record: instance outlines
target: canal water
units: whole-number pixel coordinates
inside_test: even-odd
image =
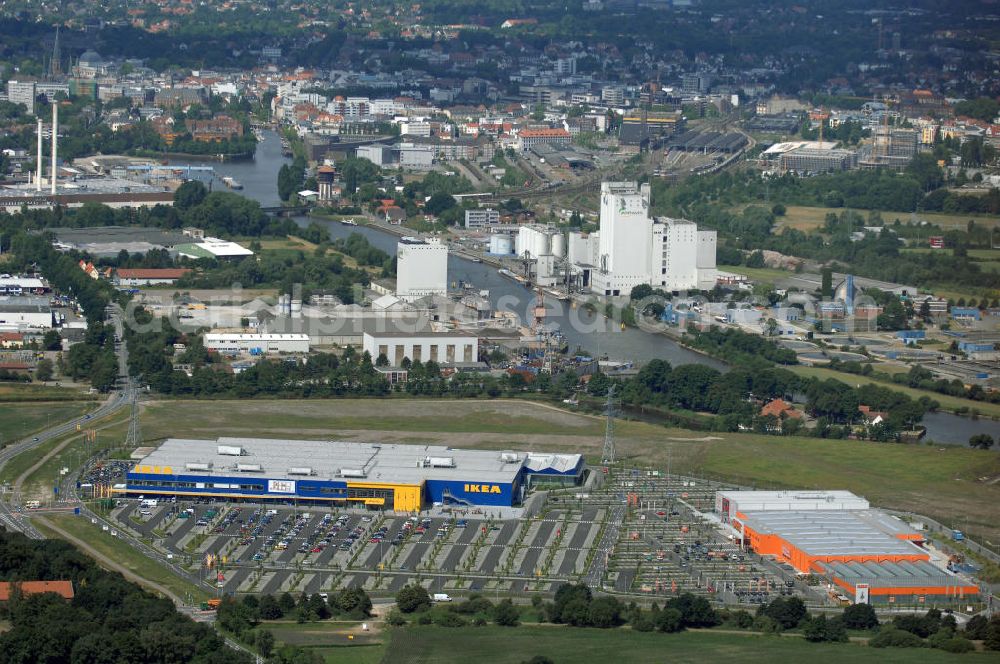
[[[668,338],[631,328],[621,329],[619,324],[595,313],[549,298],[546,302],[548,323],[563,334],[572,353],[579,347],[596,357],[606,356],[611,360],[643,363],[656,358],[664,359],[674,365],[698,363],[725,370],[724,363],[683,348]],[[231,176],[243,185],[242,194],[260,202],[262,206],[269,207],[280,205],[277,189],[277,172],[288,159],[281,156],[280,139],[274,132],[266,131],[258,144],[255,159],[248,161],[216,164],[214,187],[223,186],[219,177]],[[500,275],[497,270],[485,264],[473,262],[453,254],[449,258],[449,281],[456,283],[460,281],[489,291],[491,302],[495,309],[514,312],[524,321],[530,323],[536,300],[535,294],[520,284]],[[397,237],[375,228],[346,226],[336,222],[300,217],[294,220],[303,227],[316,221],[326,227],[333,238],[344,238],[353,233],[361,233],[375,246],[390,254],[395,254]]]
[[[550,299],[546,302],[548,323],[554,324],[565,337],[572,353],[578,347],[598,357],[605,356],[613,360],[643,363],[659,357],[675,365],[698,363],[725,370],[723,363],[683,348],[668,338],[632,328],[621,329],[619,325],[592,312]],[[264,207],[275,207],[281,204],[277,191],[277,173],[281,165],[290,161],[281,155],[280,138],[273,132],[265,131],[253,160],[215,164],[216,178],[212,186],[222,188],[221,177],[232,176],[244,186],[240,193],[256,200]],[[449,259],[449,279],[454,282],[462,281],[490,291],[490,299],[496,309],[516,312],[524,321],[530,321],[536,296],[522,285],[502,276],[490,266],[452,255]],[[928,413],[922,422],[927,428],[926,440],[949,445],[966,445],[969,437],[980,432],[1000,438],[1000,422],[985,419],[975,420],[946,413]],[[295,221],[304,227],[315,221],[326,227],[333,238],[344,238],[355,232],[364,235],[374,246],[395,255],[397,237],[370,227],[350,227],[336,222],[300,217]]]

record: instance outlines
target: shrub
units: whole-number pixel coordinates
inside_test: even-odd
[[[869,641],[869,646],[877,648],[894,647],[924,647],[925,643],[922,639],[911,632],[903,630],[890,626],[884,626],[880,632]]]
[[[417,584],[412,584],[404,587],[396,594],[396,602],[399,610],[405,613],[411,613],[429,608],[431,604],[430,598],[425,588]]]

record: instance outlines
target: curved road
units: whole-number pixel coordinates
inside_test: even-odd
[[[131,402],[135,388],[128,377],[127,350],[125,343],[116,343],[116,352],[119,362],[119,379],[124,382],[122,389],[111,393],[105,402],[85,416],[73,419],[53,426],[30,438],[25,439],[0,450],[0,470],[15,457],[30,451],[51,440],[73,432],[89,422],[114,414]],[[42,535],[31,525],[30,521],[24,514],[20,499],[19,491],[15,490],[12,494],[0,495],[0,523],[6,527],[23,533],[32,539],[43,539]],[[108,308],[108,317],[114,326],[119,339],[123,338],[124,328],[120,309],[116,304]]]

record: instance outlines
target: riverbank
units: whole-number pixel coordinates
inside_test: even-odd
[[[225,163],[254,161],[256,150],[248,152],[229,154],[195,154],[179,152],[165,152],[141,150],[135,152],[134,156],[151,159],[162,160],[176,160]]]

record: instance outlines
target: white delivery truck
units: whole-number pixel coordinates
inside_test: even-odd
[[[449,602],[453,599],[447,594],[443,593],[436,593],[432,595],[433,602]]]

